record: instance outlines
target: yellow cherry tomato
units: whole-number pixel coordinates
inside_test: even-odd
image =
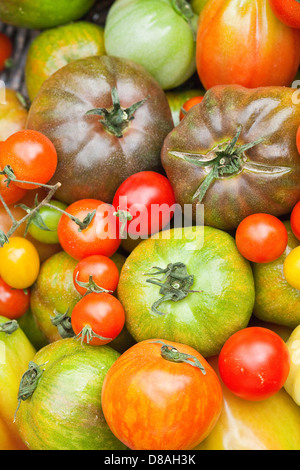
[[[283,268],[285,277],[287,282],[293,287],[299,290],[300,290],[300,246],[299,246],[295,248],[288,254],[288,255],[285,260]]]
[[[40,259],[37,251],[34,245],[26,239],[21,237],[11,237],[8,243],[5,243],[3,247],[0,248],[0,277],[10,286],[17,289],[25,289],[31,286],[37,278],[40,267]]]

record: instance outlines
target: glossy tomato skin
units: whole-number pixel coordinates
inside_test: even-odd
[[[296,237],[296,238],[300,240],[300,200],[295,206],[293,210],[292,211],[290,220],[291,224],[291,227],[293,232]]]
[[[300,3],[295,0],[268,0],[274,13],[279,20],[288,26],[292,28],[300,28]]]
[[[16,289],[11,287],[0,278],[0,315],[6,317],[10,319],[16,319],[20,317],[28,311],[30,304],[30,289],[25,290],[21,289]]]
[[[289,285],[298,290],[300,290],[300,247],[298,246],[291,251],[286,258],[283,265],[284,275],[286,280],[289,284]]]
[[[296,134],[299,126],[300,116],[300,107],[293,103],[293,89],[286,87],[266,87],[251,89],[236,85],[221,85],[207,91],[202,102],[194,106],[180,123],[166,137],[162,150],[162,164],[173,187],[176,201],[184,210],[184,204],[192,204],[193,216],[196,221],[197,204],[204,204],[204,224],[225,230],[235,230],[241,221],[249,215],[266,211],[273,216],[279,217],[289,213],[300,199],[300,162],[296,144]],[[264,140],[242,153],[242,159],[239,169],[214,179],[202,199],[197,194],[201,185],[213,168],[213,161],[220,146],[229,143],[236,135],[241,130],[236,146],[236,151],[240,146]],[[195,162],[186,160],[194,157]]]
[[[2,33],[0,33],[0,71],[4,70],[6,66],[6,61],[11,58],[11,57],[13,50],[11,39],[6,35]]]
[[[280,336],[267,328],[255,327],[250,327],[241,330],[236,333],[226,341],[220,353],[218,363],[221,378],[225,385],[236,395],[246,400],[255,401],[265,400],[280,390],[283,386],[288,376],[290,368],[290,357],[288,349],[285,343]]]
[[[183,344],[160,340],[156,338],[138,343],[126,351],[116,362],[105,377],[102,392],[102,405],[105,418],[113,432],[126,446],[133,450],[189,450],[199,443],[211,432],[219,417],[222,407],[222,394],[220,382],[212,368],[202,356],[193,349]],[[205,374],[198,368],[185,363],[174,363],[161,356],[162,343],[175,348],[181,353],[190,355],[197,359],[204,368]]]
[[[54,208],[56,207],[64,211],[67,207],[64,203],[56,200],[52,200],[48,203],[55,207],[42,206],[39,211],[39,214],[43,222],[48,229],[49,230],[45,230],[39,227],[34,221],[29,224],[28,231],[33,238],[43,243],[50,244],[55,244],[59,243],[57,231],[58,224],[62,214]]]
[[[273,12],[268,0],[259,0],[255,2],[238,0],[213,0],[206,5],[200,17],[197,33],[197,41],[196,58],[198,75],[204,87],[208,89],[216,85],[229,84],[237,84],[250,88],[266,86],[290,86],[298,70],[300,58],[299,47],[300,34],[298,30],[289,28],[278,19]],[[285,50],[285,54],[278,54],[278,49]]]
[[[89,283],[89,277],[92,276],[92,278],[98,287],[114,292],[117,287],[119,279],[119,272],[118,268],[112,259],[101,255],[92,255],[85,258],[81,259],[74,269],[73,278],[75,288],[82,296],[87,292],[87,288],[80,286],[77,282]]]
[[[59,70],[45,82],[30,109],[27,127],[44,133],[53,143],[58,153],[58,168],[51,182],[60,182],[61,186],[56,193],[57,198],[67,204],[86,198],[99,199],[110,204],[118,187],[130,175],[144,170],[161,171],[160,152],[164,138],[173,127],[171,111],[165,94],[151,75],[141,66],[128,60],[109,56],[95,56],[74,61]],[[147,99],[134,113],[134,117],[123,131],[123,137],[118,137],[105,129],[99,120],[100,116],[85,113],[96,108],[112,109],[112,88],[117,89],[121,107],[128,108],[142,100]]]

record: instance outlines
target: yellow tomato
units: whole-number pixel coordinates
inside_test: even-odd
[[[29,287],[36,281],[40,267],[40,261],[38,253],[34,245],[26,239],[21,237],[11,237],[8,243],[5,243],[3,247],[0,248],[0,275],[5,282],[10,286],[17,289],[24,289]]]
[[[285,260],[283,268],[284,270],[284,275],[286,279],[287,282],[293,287],[299,290],[300,290],[300,246],[298,246],[289,253]]]

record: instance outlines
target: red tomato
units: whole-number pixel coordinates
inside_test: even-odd
[[[22,290],[24,289],[16,289],[11,287],[0,277],[0,315],[6,317],[10,319],[16,319],[23,315],[29,309],[30,303],[30,289]]]
[[[116,228],[115,219],[112,206],[99,200],[91,199],[85,199],[74,202],[65,210],[67,212],[78,219],[82,222],[86,218],[88,214],[95,212],[94,216],[86,229],[80,230],[79,226],[64,213],[59,222],[57,231],[60,244],[67,253],[74,258],[80,260],[84,258],[95,254],[110,257],[116,252],[120,245],[121,241],[118,237]]]
[[[218,363],[220,376],[225,385],[236,395],[244,399],[252,401],[258,401],[266,399],[273,395],[282,388],[288,376],[290,368],[290,357],[288,349],[285,343],[278,334],[266,328],[258,327],[249,327],[241,330],[231,336],[225,343],[219,355]]]
[[[100,288],[114,292],[117,287],[119,279],[119,272],[117,266],[110,258],[100,255],[93,255],[82,259],[77,265],[74,270],[73,279],[76,290],[82,295],[86,294],[87,288],[79,285],[78,282],[83,283],[89,283],[90,276],[92,277],[92,281]]]
[[[107,344],[118,336],[121,332],[125,323],[125,313],[121,303],[117,298],[110,294],[106,293],[89,293],[76,304],[71,315],[71,322],[74,333],[78,336],[81,336],[83,342],[96,346]]]
[[[175,200],[174,192],[168,179],[164,176],[156,172],[150,171],[142,171],[131,176],[124,181],[118,189],[113,200],[113,205],[119,216],[119,223],[122,235],[125,230],[129,234],[137,236],[146,236],[157,232],[167,225],[173,217]]]
[[[45,184],[51,179],[55,172],[57,165],[57,155],[55,147],[49,139],[39,132],[31,130],[23,130],[15,133],[8,138],[0,147],[0,165],[4,168],[7,164],[12,168],[17,180],[32,182],[36,183]],[[15,184],[21,188],[28,189],[35,189],[40,185],[36,185],[16,182]]]
[[[180,120],[182,120],[186,114],[191,108],[197,104],[201,103],[203,99],[203,96],[196,96],[187,100],[183,105],[180,111]]]
[[[7,60],[11,58],[13,50],[12,42],[8,36],[2,33],[0,33],[0,71],[3,71],[6,67]]]
[[[297,239],[299,239],[300,241],[300,201],[299,201],[294,208],[291,214],[290,221],[292,230]]]
[[[21,188],[12,182],[10,182],[8,186],[6,182],[7,178],[5,175],[0,175],[0,193],[2,197],[7,205],[11,205],[14,204],[19,201],[25,196],[27,192],[25,189]]]
[[[274,13],[279,20],[288,26],[294,28],[300,28],[300,3],[296,0],[268,0]]]
[[[262,213],[247,216],[239,225],[236,232],[236,244],[238,249],[243,256],[250,261],[258,263],[266,263],[271,262],[279,258],[285,251],[288,241],[288,233],[283,223],[277,218],[271,215]]]

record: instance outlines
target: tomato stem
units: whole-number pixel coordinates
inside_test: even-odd
[[[127,224],[127,222],[132,220],[133,218],[132,214],[127,210],[122,210],[118,208],[118,210],[112,214],[117,217],[118,217],[121,223],[120,232],[120,237],[124,238],[123,237],[123,236],[125,233],[125,228]]]
[[[92,276],[89,276],[89,281],[87,282],[82,282],[78,280],[78,278],[79,272],[77,272],[75,279],[75,281],[79,286],[84,288],[87,290],[83,297],[90,293],[114,293],[112,292],[114,291],[105,289],[95,283]]]
[[[0,324],[0,332],[2,332],[8,335],[10,335],[14,332],[19,328],[19,324],[18,324],[17,320],[12,320]]]
[[[75,336],[75,339],[80,339],[81,337],[81,343],[82,345],[84,341],[85,342],[88,344],[92,341],[93,338],[98,338],[103,341],[110,341],[113,339],[111,338],[106,338],[99,335],[95,333],[89,325],[85,325],[81,331]]]
[[[69,315],[69,308],[66,312],[66,313],[62,314],[54,310],[55,315],[51,317],[51,323],[58,328],[58,332],[63,339],[66,338],[74,337],[75,335],[74,331],[73,330],[71,322],[71,318]]]
[[[194,367],[196,367],[200,369],[204,376],[206,373],[205,369],[200,362],[195,356],[180,352],[178,349],[163,342],[164,341],[157,340],[159,341],[155,341],[152,343],[158,343],[162,344],[161,350],[161,354],[162,358],[171,362],[180,363],[186,363]]]
[[[46,364],[38,365],[32,361],[30,361],[28,370],[24,373],[21,379],[19,387],[18,398],[17,396],[18,401],[18,405],[15,414],[14,422],[16,417],[16,414],[22,401],[24,401],[32,396],[37,386],[38,382],[44,371],[43,366]]]

